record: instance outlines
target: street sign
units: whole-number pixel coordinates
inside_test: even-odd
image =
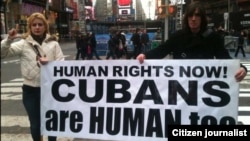
[[[230,13],[226,12],[224,14],[224,20],[228,20],[229,16],[229,14]]]

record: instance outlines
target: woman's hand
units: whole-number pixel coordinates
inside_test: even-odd
[[[11,40],[15,40],[13,39],[18,38],[20,37],[16,35],[18,35],[19,26],[20,25],[16,24],[16,27],[11,29],[8,33],[8,39]]]
[[[243,80],[247,74],[246,70],[242,67],[238,70],[237,71],[235,75],[235,78],[237,82],[239,82]]]
[[[44,65],[48,63],[48,59],[45,57],[39,57],[38,60],[40,64]]]
[[[146,58],[146,56],[144,54],[140,54],[136,57],[137,61],[138,59],[141,64],[142,64]]]

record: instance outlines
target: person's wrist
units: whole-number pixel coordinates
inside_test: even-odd
[[[7,41],[12,42],[13,41],[13,37],[12,39],[9,35],[7,38]]]

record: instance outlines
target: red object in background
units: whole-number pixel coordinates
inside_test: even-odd
[[[131,0],[118,0],[118,5],[121,6],[130,6]]]
[[[169,6],[168,8],[168,12],[170,15],[174,15],[176,12],[176,6]]]
[[[91,49],[90,45],[88,45],[87,50],[87,54],[91,54]]]

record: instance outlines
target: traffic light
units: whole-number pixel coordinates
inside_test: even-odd
[[[158,7],[157,11],[158,13],[158,17],[161,18],[165,18],[167,16],[175,16],[177,9],[178,8],[174,5],[162,5]],[[166,9],[168,13],[167,15],[166,13]]]
[[[176,12],[177,9],[175,5],[169,5],[168,8],[168,14],[169,16],[173,16],[177,13]]]
[[[158,18],[163,19],[166,17],[166,5],[160,5],[159,7],[158,5],[157,12]]]

